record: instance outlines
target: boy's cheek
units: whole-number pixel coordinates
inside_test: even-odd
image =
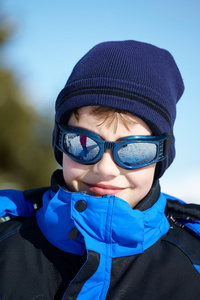
[[[72,188],[75,184],[76,185],[78,189],[78,185],[74,183],[79,180],[77,179],[82,176],[88,168],[88,166],[80,164],[74,161],[65,154],[63,152],[63,176],[66,184],[68,188]],[[76,190],[77,192],[77,189]]]
[[[151,184],[153,181],[155,172],[156,164],[156,163],[143,168],[134,170],[127,170],[126,178],[127,178],[130,183],[134,186],[139,185],[137,186],[146,187],[144,186]]]

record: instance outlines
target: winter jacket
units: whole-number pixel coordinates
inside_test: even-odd
[[[185,204],[167,195],[160,192],[158,181],[154,185],[150,192],[134,210],[124,200],[111,195],[107,195],[100,198],[80,193],[72,193],[59,186],[54,174],[51,187],[32,191],[21,191],[9,190],[0,192],[0,206],[1,216],[10,216],[11,220],[0,224],[0,300],[45,300],[57,299],[70,300],[74,299],[117,300],[184,300],[199,299],[200,291],[200,210],[198,205]]]

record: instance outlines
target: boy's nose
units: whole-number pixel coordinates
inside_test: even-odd
[[[100,161],[93,165],[93,170],[95,174],[100,175],[105,178],[109,179],[117,177],[120,173],[120,169],[118,165],[115,162],[112,155],[112,151],[110,150],[106,150],[103,155]]]

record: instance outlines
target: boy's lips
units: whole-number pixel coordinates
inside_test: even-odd
[[[89,190],[93,193],[97,195],[101,195],[101,196],[109,194],[114,195],[115,195],[125,190],[127,188],[122,188],[110,185],[98,184],[91,184],[85,183],[86,186],[88,186]]]

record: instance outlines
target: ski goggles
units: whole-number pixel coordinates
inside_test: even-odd
[[[93,132],[81,128],[68,126],[61,124],[57,124],[59,131],[59,137],[56,146],[58,149],[67,155],[73,160],[81,164],[90,165],[97,163],[102,157],[106,150],[112,150],[113,158],[117,165],[125,169],[139,169],[158,162],[166,158],[165,143],[168,137],[167,135],[155,136],[130,136],[119,139],[115,142],[111,141],[106,141]]]

